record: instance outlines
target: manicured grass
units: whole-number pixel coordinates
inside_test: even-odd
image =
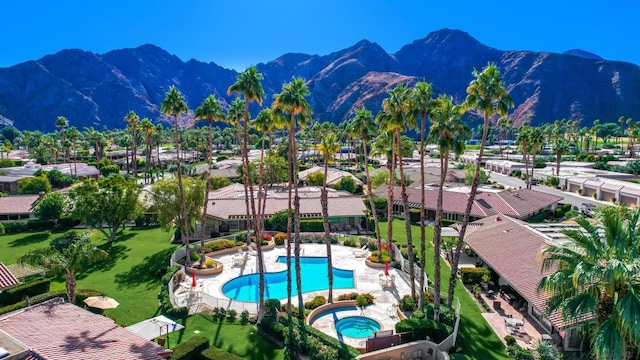
[[[461,316],[459,336],[456,344],[463,349],[462,353],[466,355],[468,359],[476,359],[481,360],[492,359],[507,360],[511,358],[506,354],[504,345],[481,315],[481,311],[474,299],[467,292],[462,283],[458,280],[454,294],[459,298],[461,306]],[[433,227],[426,227],[426,256],[427,260],[425,264],[426,272],[429,276],[430,281],[433,281],[434,266],[433,257],[433,246],[431,242],[433,238]],[[404,220],[393,220],[393,240],[398,244],[407,244],[407,239]],[[448,292],[448,281],[451,271],[444,259],[440,258],[442,285],[442,292]],[[419,252],[420,242],[420,227],[412,224],[412,238],[414,249]],[[380,222],[381,235],[385,238],[388,227],[388,222]]]
[[[115,309],[106,310],[105,315],[116,320],[118,324],[126,326],[160,314],[159,305],[157,296],[161,285],[160,281],[172,253],[178,246],[169,242],[170,234],[158,228],[148,229],[131,229],[127,228],[111,245],[107,243],[101,233],[94,231],[91,239],[95,244],[110,253],[109,258],[76,275],[78,280],[77,287],[101,291],[119,301],[120,305]],[[245,325],[213,322],[211,316],[198,314],[178,321],[186,327],[183,331],[169,334],[169,343],[171,347],[194,336],[196,330],[202,335],[211,339],[211,344],[248,359],[284,359],[284,350],[271,342],[250,325]],[[0,261],[6,264],[15,263],[18,257],[33,249],[49,246],[49,241],[63,234],[65,231],[40,231],[0,236]],[[63,276],[52,280],[52,290],[63,290],[65,286]]]
[[[210,345],[217,347],[247,359],[262,360],[274,359],[279,360],[284,359],[284,348],[278,348],[252,325],[243,325],[237,320],[232,323],[225,321],[213,320],[211,315],[205,314],[196,314],[186,319],[177,321],[186,326],[184,330],[169,334],[169,347],[173,348],[177,344],[185,341],[197,335],[207,337],[210,341]]]

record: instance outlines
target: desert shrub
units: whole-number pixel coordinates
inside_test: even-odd
[[[358,294],[354,292],[350,293],[344,294],[339,295],[337,299],[338,301],[351,300],[356,300]]]
[[[171,360],[196,360],[200,359],[200,354],[205,350],[209,348],[209,341],[207,337],[197,335],[188,340],[175,346],[171,355]]]
[[[490,276],[490,270],[486,268],[482,267],[477,267],[473,268],[460,268],[461,281],[465,284],[477,284],[481,282],[484,275],[487,274]]]
[[[316,296],[310,301],[304,303],[305,310],[306,309],[312,310],[327,303],[327,299],[323,296]]]

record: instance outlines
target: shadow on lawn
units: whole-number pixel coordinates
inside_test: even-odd
[[[122,273],[115,274],[115,281],[117,285],[117,289],[128,288],[132,288],[144,284],[149,288],[155,287],[165,272],[167,267],[167,261],[175,250],[172,248],[168,248],[144,258],[141,263],[134,265],[129,271]]]
[[[28,235],[21,238],[18,238],[8,243],[10,247],[19,247],[33,244],[43,242],[51,237],[49,233],[36,233],[34,234]],[[42,245],[50,245],[47,243]]]

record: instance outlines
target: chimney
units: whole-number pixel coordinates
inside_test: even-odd
[[[501,217],[499,216],[497,216],[496,219],[496,221],[501,221]]]
[[[38,200],[42,200],[44,198],[45,194],[46,193],[42,191],[38,193]]]

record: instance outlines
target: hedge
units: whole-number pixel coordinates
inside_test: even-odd
[[[425,340],[427,336],[435,343],[440,343],[452,333],[452,327],[435,321],[430,319],[422,318],[421,319],[415,318],[409,318],[396,323],[395,327],[396,333],[401,334],[401,339],[402,343],[420,340]]]
[[[60,290],[37,295],[29,298],[30,305],[38,304],[55,298],[62,297],[66,300],[66,290]],[[97,296],[104,295],[104,293],[99,291],[93,290],[84,289],[76,290],[76,305],[80,306],[84,306],[83,302],[87,297],[92,296]],[[26,304],[24,300],[20,301],[20,302],[0,308],[0,315],[20,309],[25,308]]]
[[[201,353],[200,359],[205,360],[242,360],[243,358],[231,353],[229,353],[221,349],[213,347],[210,347]]]
[[[471,284],[477,284],[481,282],[482,278],[485,274],[490,276],[491,274],[489,269],[482,267],[464,267],[459,269],[461,277],[461,281],[466,285]]]
[[[171,301],[169,292],[168,288],[168,284],[171,280],[173,276],[176,272],[180,270],[180,266],[175,266],[171,267],[168,267],[166,272],[161,281],[162,285],[158,298],[160,303],[160,307],[162,312],[171,318],[186,318],[189,314],[189,308],[183,307],[175,308]]]
[[[306,219],[300,221],[300,231],[303,232],[319,232],[324,231],[323,220],[319,219]]]
[[[9,305],[17,303],[25,299],[25,295],[30,297],[49,292],[50,288],[50,280],[46,279],[38,280],[27,283],[5,290],[0,293],[0,305]]]
[[[200,354],[205,350],[209,348],[209,341],[207,337],[201,336],[196,336],[184,342],[179,344],[172,349],[173,351],[171,357],[172,360],[200,360]]]

